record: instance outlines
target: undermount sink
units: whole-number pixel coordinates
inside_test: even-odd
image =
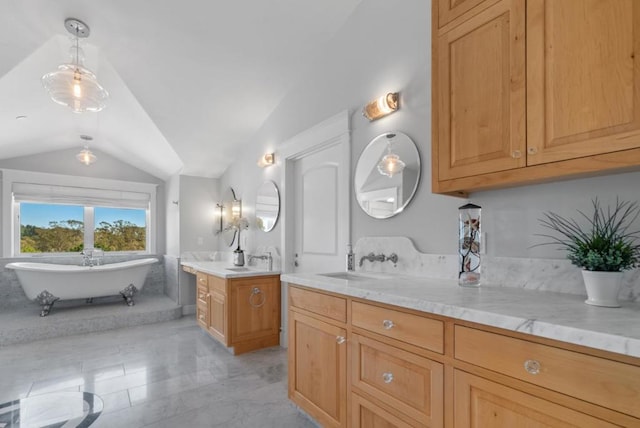
[[[226,270],[234,271],[235,272],[245,272],[250,271],[250,269],[245,267],[236,267],[234,268],[226,268]]]
[[[323,276],[346,280],[361,281],[382,280],[390,278],[386,275],[373,274],[356,272],[334,272],[330,273],[322,273],[318,275]]]

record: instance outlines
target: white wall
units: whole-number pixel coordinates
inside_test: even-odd
[[[278,145],[293,136],[344,109],[351,110],[353,170],[360,154],[370,140],[384,132],[398,130],[410,136],[418,146],[422,160],[422,178],[416,196],[404,212],[390,219],[378,220],[368,217],[352,198],[352,242],[363,236],[409,236],[422,252],[455,254],[457,242],[457,208],[467,200],[431,194],[431,172],[430,7],[430,2],[422,0],[405,0],[398,2],[383,0],[369,0],[361,3],[343,28],[329,44],[302,80],[294,85],[262,127],[220,179],[221,189],[231,185],[243,200],[243,209],[254,207],[256,190],[265,179],[281,180],[281,169],[279,165],[264,169],[256,167],[257,158],[265,152],[275,151],[278,162]],[[640,199],[640,173],[628,173],[483,192],[473,194],[470,200],[482,206],[488,253],[497,256],[564,258],[564,254],[548,246],[531,248],[533,244],[541,242],[534,234],[544,233],[537,221],[544,211],[551,210],[574,216],[576,208],[589,210],[592,197],[599,197],[605,203],[615,201],[615,197],[634,200]],[[369,122],[361,116],[362,105],[389,91],[400,91],[400,111],[375,122]],[[279,224],[273,232],[264,234],[252,227],[248,234],[249,246],[272,245],[281,248]]]

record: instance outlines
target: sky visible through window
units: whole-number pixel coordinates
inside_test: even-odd
[[[21,217],[20,222],[23,225],[33,225],[39,227],[48,227],[50,221],[63,222],[61,221],[72,220],[83,221],[83,206],[70,205],[26,203],[21,203],[20,212]],[[146,226],[146,210],[138,209],[104,208],[100,207],[96,207],[94,213],[96,225],[102,222],[112,223],[117,220],[123,220],[142,227]]]

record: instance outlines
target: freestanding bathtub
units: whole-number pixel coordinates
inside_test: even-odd
[[[59,300],[76,299],[85,299],[89,301],[94,298],[121,294],[130,307],[134,304],[133,295],[143,288],[146,276],[152,264],[159,261],[155,258],[144,258],[135,260],[95,266],[88,266],[66,265],[30,262],[16,262],[7,264],[5,268],[15,270],[20,283],[27,297],[40,303],[43,307],[41,316],[46,316],[55,302]]]

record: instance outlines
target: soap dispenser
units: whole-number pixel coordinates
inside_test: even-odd
[[[354,271],[355,261],[354,262],[355,256],[354,252],[353,254],[352,246],[351,244],[347,244],[346,265],[346,270],[349,271]]]

